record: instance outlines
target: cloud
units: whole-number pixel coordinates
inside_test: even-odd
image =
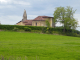
[[[7,4],[12,2],[12,0],[0,0],[0,3],[3,4]]]
[[[26,5],[32,5],[28,2],[22,1],[13,1],[14,4]]]
[[[0,0],[0,3],[3,4],[14,4],[25,5],[31,5],[29,2],[16,0]]]
[[[0,9],[10,8],[14,8],[17,9],[15,8],[26,7],[31,7],[31,3],[25,1],[13,0],[0,0]]]
[[[5,0],[0,0],[0,3],[7,3],[9,1]]]
[[[39,15],[27,15],[28,19],[33,19],[37,17]]]
[[[22,16],[11,15],[13,16],[7,15],[9,16],[0,16],[0,20],[1,24],[9,24],[13,25],[20,21],[22,18]]]
[[[78,19],[78,23],[80,27],[80,14],[75,14],[74,17],[77,21]]]
[[[0,0],[0,9],[10,8],[14,8],[23,7],[21,6],[26,7],[31,7],[31,3],[30,3],[26,1],[14,0]]]
[[[0,5],[0,9],[7,8],[17,8],[15,6],[11,5],[2,5],[1,7]]]
[[[79,27],[75,28],[80,31],[80,18],[80,14],[75,14],[74,17],[77,21],[78,19],[78,25]]]
[[[0,20],[1,24],[8,24],[13,25],[17,23],[22,20],[22,16],[13,15],[10,15],[6,16],[0,16]],[[28,19],[33,19],[37,17],[37,15],[28,15]]]

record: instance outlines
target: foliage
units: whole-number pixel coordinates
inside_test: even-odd
[[[46,31],[46,33],[51,34],[53,33],[53,30],[51,28],[47,28]]]
[[[19,31],[19,29],[15,27],[14,27],[13,31]]]
[[[64,30],[65,33],[65,29],[76,29],[76,28],[78,24],[77,20],[73,17],[76,10],[73,10],[73,8],[69,6],[65,7],[67,8],[63,7],[57,7],[55,10],[53,16],[54,14],[54,20],[55,22],[59,22],[63,24]]]
[[[37,30],[31,30],[31,32],[36,33],[41,33],[43,31]]]
[[[47,27],[50,27],[49,19],[48,19],[44,22],[46,22]]]
[[[46,33],[46,28],[44,27],[42,27],[42,33]]]
[[[27,31],[31,31],[31,28],[27,27],[24,27],[24,30]]]
[[[0,29],[7,30],[13,30],[14,28],[15,27],[19,29],[20,30],[24,30],[24,27],[28,27],[32,29],[30,30],[42,30],[42,27],[32,26],[24,26],[12,25],[0,25]]]
[[[46,31],[46,33],[50,34],[49,33],[49,28],[47,28]]]
[[[55,31],[61,34],[65,34],[63,32],[64,27],[56,27],[54,28],[48,27],[48,30],[47,27],[43,27],[31,26],[23,26],[11,25],[0,25],[0,29],[3,30],[7,30],[11,31],[15,30],[18,31],[16,30],[21,31],[25,31],[23,30],[28,31],[41,32],[42,30],[42,33],[47,33],[52,34],[53,32],[54,31]],[[74,31],[71,29],[65,29],[65,33],[66,32],[65,35],[68,35],[66,33],[71,33],[69,34],[78,33],[76,34],[80,35],[80,31],[74,30]],[[16,28],[15,29],[15,27],[16,27]],[[72,36],[73,36],[73,35],[72,34]]]

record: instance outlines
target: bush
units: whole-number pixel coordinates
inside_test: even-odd
[[[46,33],[46,28],[44,27],[42,27],[42,33]]]
[[[80,31],[74,30],[74,32],[73,31],[72,29],[65,29],[65,34],[64,32],[63,34],[63,29],[65,28],[61,27],[57,27],[53,28],[49,27],[47,30],[47,27],[43,27],[39,26],[41,27],[37,26],[24,26],[12,25],[0,25],[0,29],[3,30],[18,31],[20,30],[22,31],[26,30],[24,31],[31,31],[32,30],[36,32],[41,31],[43,32],[41,33],[50,33],[48,34],[56,33],[52,31],[55,31],[60,34],[71,36],[75,35],[74,36],[77,34],[80,36]],[[73,33],[77,33],[75,34],[71,34]]]
[[[15,27],[14,27],[13,31],[18,31],[19,29]]]
[[[54,31],[51,33],[56,34],[61,34],[57,31]]]
[[[52,28],[48,28],[49,35],[50,34],[54,33],[53,32]]]
[[[46,32],[48,34],[50,34],[50,28],[47,27]]]
[[[27,31],[31,31],[31,28],[27,27],[24,27],[24,30]]]
[[[39,30],[31,30],[31,32],[37,33],[41,33],[41,31]]]
[[[78,37],[78,34],[76,33],[65,33],[65,35],[70,36]]]

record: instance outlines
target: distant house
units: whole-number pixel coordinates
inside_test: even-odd
[[[34,19],[30,20],[27,19],[27,17],[26,10],[24,10],[23,18],[21,22],[20,20],[16,25],[22,25],[35,26],[42,26],[47,27],[46,22],[44,21],[48,20],[50,24],[50,27],[54,27],[53,18],[54,17],[44,16],[39,16]]]

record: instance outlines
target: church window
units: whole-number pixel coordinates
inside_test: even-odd
[[[36,25],[37,27],[37,23],[36,21]]]

